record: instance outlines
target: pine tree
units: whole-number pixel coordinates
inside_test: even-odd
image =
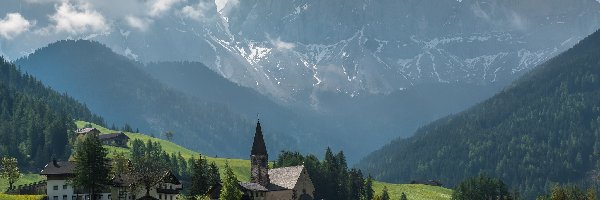
[[[408,200],[408,199],[405,193],[403,191],[400,198],[400,200]]]
[[[217,166],[214,162],[211,162],[210,166],[209,167],[209,175],[210,185],[212,186],[217,184],[221,182],[221,180],[219,170]]]
[[[193,165],[190,167],[192,167],[191,180],[192,181],[190,189],[190,196],[198,196],[205,195],[208,191],[211,185],[209,185],[209,179],[208,166],[206,161],[202,159],[202,155],[198,159],[194,159]]]
[[[390,198],[387,187],[385,186],[384,186],[381,197],[381,200],[390,200]]]
[[[369,175],[365,183],[365,187],[363,195],[365,200],[370,200],[374,198],[374,193],[375,193],[373,189],[373,178]]]
[[[96,198],[96,194],[110,181],[109,176],[110,171],[109,160],[106,158],[107,154],[107,150],[102,145],[102,143],[98,137],[94,135],[88,135],[78,144],[76,144],[75,157],[76,166],[74,170],[75,176],[73,180],[74,186],[88,189],[91,196],[92,200]]]
[[[18,162],[16,158],[8,157],[3,157],[1,162],[0,165],[0,177],[1,177],[9,182],[9,189],[11,189],[14,187],[14,183],[21,177],[18,166]]]
[[[238,182],[237,178],[230,167],[228,163],[229,162],[226,162],[225,167],[225,180],[224,180],[219,199],[222,200],[241,200],[243,193],[239,190],[238,186]]]

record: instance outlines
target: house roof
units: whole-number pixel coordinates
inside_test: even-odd
[[[241,182],[240,181],[239,186],[246,190],[255,191],[264,191],[262,192],[270,191],[267,188],[257,183],[245,182]]]
[[[68,175],[73,174],[73,173],[75,167],[75,163],[71,161],[57,161],[55,160],[48,163],[41,172],[40,174],[43,175]]]
[[[113,177],[112,182],[113,186],[120,187],[125,187],[130,186],[133,182],[132,178],[123,173],[119,173]],[[180,185],[181,183],[177,177],[170,171],[166,171],[164,176],[163,178],[163,182],[161,183],[170,183],[176,185]]]
[[[292,189],[295,187],[298,180],[304,168],[303,164],[298,166],[286,167],[279,168],[269,169],[268,174],[269,172],[270,183],[274,185],[282,187],[282,188],[277,189],[276,187],[272,188],[270,187],[271,190]]]
[[[149,196],[145,196],[143,197],[142,197],[136,200],[159,200],[157,198]]]
[[[100,133],[100,131],[98,129],[94,128],[84,128],[80,129],[77,129],[75,132],[75,133],[80,134],[86,134],[93,131],[94,132]]]
[[[121,132],[117,133],[103,134],[102,134],[97,137],[101,140],[108,140],[117,138],[122,137],[129,139],[129,137],[125,134]]]

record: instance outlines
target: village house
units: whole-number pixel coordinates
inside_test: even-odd
[[[303,165],[268,169],[268,155],[261,128],[260,121],[257,124],[250,158],[251,160],[251,182],[240,182],[238,187],[243,193],[243,200],[313,200],[315,189],[311,179],[307,171]],[[221,185],[216,185],[209,192],[210,199],[217,200],[219,197]]]
[[[127,144],[130,138],[125,134],[122,132],[118,132],[120,133],[116,133],[104,134],[98,135],[98,138],[102,141],[104,145],[108,145],[113,146],[127,148]]]
[[[74,176],[75,162],[69,161],[59,161],[53,160],[44,167],[40,174],[46,176],[46,194],[49,200],[86,200],[91,198],[88,191],[73,187],[68,180]],[[108,185],[97,194],[97,200],[133,200],[137,198],[145,196],[146,192],[144,189],[138,188],[135,192],[131,192],[131,187],[132,182],[127,179],[124,175],[120,174],[113,178],[111,185]],[[163,181],[151,189],[149,193],[151,197],[161,200],[177,200],[182,189],[182,185],[178,179],[169,171],[164,174]]]
[[[79,129],[75,130],[76,135],[79,137],[84,136],[88,134],[92,134],[99,135],[101,133],[98,129],[94,128],[81,128],[83,129]]]
[[[84,128],[80,129],[77,129],[75,132],[77,138],[82,138],[87,135],[89,134],[93,134],[97,136],[102,142],[102,143],[106,145],[120,147],[127,148],[127,144],[130,138],[125,134],[122,132],[115,133],[103,134],[98,129],[94,128]]]

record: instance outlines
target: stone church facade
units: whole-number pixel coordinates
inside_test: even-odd
[[[307,171],[303,165],[268,169],[268,155],[265,144],[260,122],[260,120],[257,124],[250,158],[251,160],[251,182],[239,182],[239,188],[244,194],[242,199],[247,200],[313,200],[315,191],[314,186]],[[212,188],[216,193],[211,194],[211,199],[218,199],[218,192],[221,188]]]

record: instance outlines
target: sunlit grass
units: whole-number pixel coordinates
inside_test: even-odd
[[[28,173],[24,174],[22,174],[22,176],[14,185],[15,187],[21,185],[29,184],[31,183],[38,182],[45,179],[45,177],[38,174]],[[0,193],[4,193],[9,186],[8,183],[8,181],[4,179],[0,179]]]
[[[0,192],[0,200],[40,200],[44,198],[46,196],[44,195],[15,195],[1,194]]]
[[[380,195],[384,185],[387,186],[389,192],[393,199],[399,199],[402,192],[407,194],[408,199],[415,200],[448,200],[451,196],[452,190],[440,187],[436,187],[423,185],[393,184],[379,182],[375,182],[374,189]],[[215,158],[214,157],[202,156],[210,162],[214,162],[219,168],[223,176],[225,163],[228,161],[230,166],[240,181],[249,181],[250,177],[250,161],[241,159]],[[136,133],[124,132],[131,140],[135,139],[139,139],[145,142],[149,140],[160,143],[163,149],[168,153],[181,153],[182,156],[187,159],[193,156],[197,158],[200,154],[194,151],[187,149],[172,142],[142,134]],[[128,155],[130,153],[128,148],[115,147],[111,146],[106,146],[112,156],[116,152],[121,152]],[[99,126],[95,124],[90,124],[95,128],[101,131],[103,134],[119,132],[115,130],[110,130],[104,127]],[[78,128],[82,128],[89,122],[77,121],[76,123]]]
[[[373,188],[378,196],[382,193],[384,186],[386,186],[390,195],[391,199],[399,199],[403,191],[409,200],[447,200],[451,199],[452,190],[447,188],[432,186],[417,184],[394,184],[378,182],[375,182]]]
[[[250,177],[250,164],[249,160],[238,159],[220,158],[209,157],[203,155],[203,158],[206,158],[209,163],[214,162],[219,168],[221,174],[223,175],[224,171],[225,163],[229,161],[229,165],[232,169],[240,181],[249,181]],[[169,154],[176,153],[180,153],[186,160],[192,157],[197,157],[201,154],[183,147],[176,144],[172,142],[165,140],[138,133],[123,132],[130,138],[130,142],[135,139],[139,139],[145,142],[149,140],[160,143],[163,149]],[[120,152],[129,155],[129,149],[120,147],[106,146],[110,153],[109,157],[116,152]],[[101,126],[91,123],[92,127],[96,128],[103,134],[121,132],[116,130],[111,130]],[[89,123],[82,121],[77,121],[76,124],[78,128],[82,128]],[[131,148],[130,144],[127,145]]]

